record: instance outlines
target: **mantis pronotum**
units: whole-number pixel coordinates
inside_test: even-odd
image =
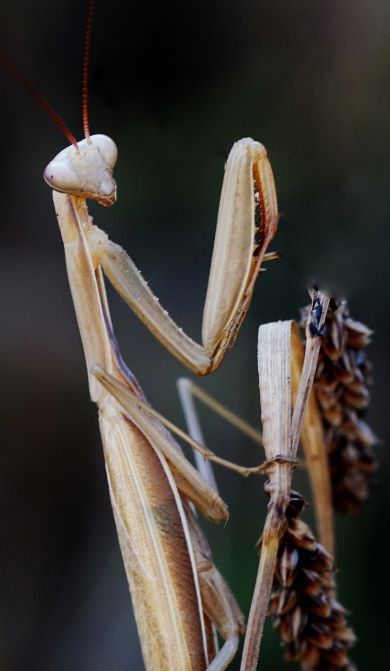
[[[103,279],[103,272],[120,294],[168,349],[194,372],[205,375],[220,364],[226,350],[234,341],[249,305],[255,281],[268,246],[276,231],[278,216],[272,173],[264,146],[247,138],[235,144],[227,161],[219,213],[215,246],[203,322],[203,346],[197,345],[176,326],[159,304],[124,251],[93,225],[87,211],[86,199],[91,198],[104,205],[112,205],[117,194],[112,172],[116,158],[115,144],[105,136],[90,136],[86,112],[84,116],[85,139],[62,151],[45,169],[45,179],[54,190],[54,201],[65,249],[68,273],[88,369],[91,397],[98,405],[112,502],[148,671],[160,669],[199,670],[207,667],[216,671],[226,668],[236,649],[238,634],[243,629],[242,617],[224,581],[212,563],[209,552],[188,502],[190,501],[209,518],[215,521],[226,519],[226,507],[212,488],[183,457],[171,437],[162,426],[139,409],[131,409],[117,400],[114,388],[106,391],[111,379],[122,384],[136,397],[144,399],[140,387],[121,359],[113,333]],[[213,638],[213,624],[227,641],[217,654]]]

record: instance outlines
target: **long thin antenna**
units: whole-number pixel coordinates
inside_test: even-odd
[[[17,82],[26,90],[28,94],[32,96],[50,117],[69,141],[72,144],[77,147],[77,141],[66,125],[62,117],[60,117],[47,100],[30,82],[17,68],[1,50],[0,52],[0,63]]]
[[[87,16],[84,43],[83,57],[82,74],[82,115],[84,135],[87,140],[90,137],[88,99],[89,93],[89,78],[90,62],[91,40],[93,19],[94,7],[94,0],[88,0]]]

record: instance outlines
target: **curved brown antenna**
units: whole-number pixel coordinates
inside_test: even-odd
[[[88,0],[88,4],[86,26],[85,32],[83,56],[82,75],[82,115],[84,135],[87,140],[90,136],[89,121],[88,99],[89,89],[89,74],[91,43],[92,26],[94,9],[94,0]]]
[[[50,117],[69,141],[72,144],[77,147],[77,141],[66,125],[62,117],[60,117],[47,100],[30,82],[16,67],[2,51],[0,51],[0,63],[17,82],[26,90],[28,94],[32,96]]]

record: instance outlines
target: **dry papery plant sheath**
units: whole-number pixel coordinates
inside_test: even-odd
[[[351,318],[347,302],[331,299],[323,330],[322,341],[314,387],[317,400],[322,418],[328,452],[334,509],[338,512],[357,514],[368,497],[376,469],[376,460],[372,449],[378,441],[368,424],[362,419],[369,403],[370,396],[368,388],[370,383],[371,365],[367,358],[365,348],[370,342],[372,331],[362,323]],[[301,327],[306,323],[310,305],[301,310]]]

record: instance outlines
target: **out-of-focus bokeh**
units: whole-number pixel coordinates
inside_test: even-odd
[[[382,671],[388,659],[388,570],[387,531],[389,523],[388,387],[390,200],[389,114],[390,110],[390,4],[384,0],[195,2],[131,2],[98,0],[94,19],[91,76],[91,129],[111,135],[119,146],[117,206],[107,211],[92,207],[97,223],[129,251],[172,316],[191,334],[198,339],[224,163],[233,141],[252,135],[267,146],[277,182],[281,222],[275,246],[285,255],[259,279],[249,316],[234,348],[217,374],[201,382],[204,388],[255,424],[260,424],[255,350],[259,323],[298,316],[298,308],[307,302],[306,287],[314,282],[350,300],[352,314],[376,330],[370,355],[375,367],[373,401],[368,419],[380,438],[377,488],[360,518],[337,520],[337,559],[340,600],[349,610],[359,641],[352,655],[360,670]],[[1,320],[0,339],[1,383],[1,534],[0,667],[6,671],[137,671],[143,669],[109,502],[95,409],[89,401],[83,358],[64,268],[62,245],[48,189],[41,177],[45,164],[67,143],[43,112],[6,74],[1,73],[1,172],[0,225]],[[81,136],[80,88],[85,2],[16,1],[0,4],[1,46],[64,118],[76,136]],[[206,527],[217,562],[247,614],[257,566],[255,547],[267,504],[260,481],[246,481],[217,469],[218,482],[232,514],[226,528]],[[174,382],[184,371],[110,291],[113,319],[124,357],[140,380],[152,404],[172,420],[183,424]],[[261,462],[261,452],[209,413],[200,412],[208,442],[215,451],[245,464]],[[263,669],[287,669],[276,636],[268,626],[262,650]],[[309,495],[302,474],[296,485]]]

